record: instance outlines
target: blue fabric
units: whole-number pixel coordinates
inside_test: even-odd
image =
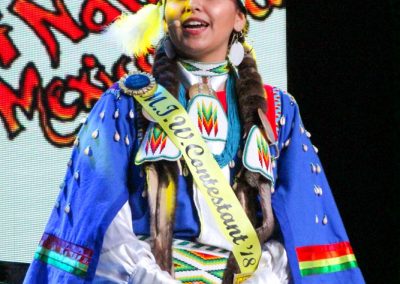
[[[184,239],[192,239],[200,234],[200,225],[198,215],[197,216],[193,198],[193,191],[192,187],[187,185],[187,182],[183,176],[178,176],[178,188],[176,218],[180,222],[175,222],[174,233],[175,238]],[[130,202],[133,214],[133,224],[134,232],[139,235],[150,235],[150,230],[149,209],[147,199],[142,197],[143,189],[143,184],[141,184],[138,191],[130,196]]]
[[[304,129],[301,119],[298,106],[294,99],[281,91],[282,113],[286,119],[285,125],[279,130],[279,140],[280,156],[275,170],[276,188],[275,192],[272,196],[272,205],[282,233],[285,246],[289,259],[292,276],[294,283],[365,283],[358,267],[341,272],[301,277],[295,248],[313,245],[322,245],[349,241],[320,162],[311,142]],[[314,190],[315,184],[323,189],[323,194],[319,197]],[[318,173],[312,170],[312,164],[321,166],[321,172]],[[323,224],[323,216],[327,216],[328,224]],[[318,224],[315,220],[318,215]]]
[[[65,176],[65,185],[61,190],[57,201],[60,206],[53,209],[45,232],[67,241],[93,250],[93,257],[89,265],[88,276],[84,279],[80,278],[37,260],[32,261],[24,283],[90,283],[94,276],[106,230],[121,207],[129,200],[132,210],[134,231],[138,234],[149,234],[149,218],[147,201],[142,196],[145,180],[140,174],[141,168],[134,165],[133,160],[139,145],[137,139],[137,120],[131,118],[131,111],[137,117],[135,103],[132,97],[121,95],[118,85],[114,85],[97,102],[79,133],[79,146],[72,150],[72,163]],[[301,277],[295,249],[302,246],[326,244],[347,241],[348,239],[323,171],[319,173],[312,172],[311,163],[321,165],[308,137],[301,130],[302,124],[297,104],[287,95],[281,92],[282,104],[282,113],[286,119],[286,124],[280,128],[278,140],[281,155],[274,170],[276,185],[276,190],[272,198],[273,208],[279,224],[289,259],[293,283],[364,283],[360,270],[356,268],[334,273]],[[193,238],[199,235],[200,226],[192,198],[191,180],[180,176],[178,187],[177,220],[174,231],[177,238]],[[314,191],[314,185],[319,185],[323,190],[323,196],[317,196]],[[91,149],[91,156],[86,155],[84,151],[89,145]],[[68,214],[63,209],[70,203],[71,210]],[[322,221],[324,215],[328,216],[328,222],[325,226]],[[93,139],[92,134],[97,129],[99,133],[98,137]],[[114,114],[117,109],[120,115],[115,119]],[[114,137],[117,131],[120,137],[119,141]],[[289,146],[282,146],[290,138]],[[315,215],[319,216],[319,223],[315,222]],[[304,151],[303,145],[307,146],[308,150]],[[75,179],[77,171],[80,177]]]
[[[67,241],[93,250],[93,256],[89,266],[87,278],[83,279],[62,271],[35,259],[27,272],[25,283],[86,283],[94,277],[102,245],[104,234],[115,216],[129,197],[127,173],[129,166],[131,168],[130,157],[136,134],[132,123],[129,123],[129,112],[135,108],[133,99],[123,95],[118,100],[119,94],[118,87],[115,85],[105,93],[93,108],[86,122],[82,127],[78,135],[79,139],[79,145],[73,149],[71,158],[72,162],[65,176],[65,185],[61,190],[57,201],[60,207],[54,208],[46,227],[45,232]],[[85,155],[84,151],[87,146],[91,146],[91,156]],[[96,139],[92,138],[92,134],[96,129],[100,132]],[[118,142],[113,138],[117,130],[121,138]],[[66,213],[64,209],[69,203],[71,212]],[[120,111],[118,119],[113,117],[116,110]],[[126,138],[131,141],[128,146],[125,142]],[[104,110],[104,118],[100,115]]]

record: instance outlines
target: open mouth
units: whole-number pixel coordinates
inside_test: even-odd
[[[187,19],[182,25],[182,26],[185,31],[192,32],[199,32],[207,28],[209,25],[208,23],[202,20],[198,19]]]

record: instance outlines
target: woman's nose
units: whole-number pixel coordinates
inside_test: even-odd
[[[186,10],[188,11],[192,11],[192,12],[197,10],[201,10],[201,4],[202,0],[189,0],[187,1]]]

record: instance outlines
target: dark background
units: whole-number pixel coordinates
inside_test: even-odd
[[[399,187],[395,183],[395,179],[400,177],[400,148],[397,144],[400,130],[400,0],[360,1],[312,1],[288,0],[286,4],[288,29],[288,74],[289,90],[296,98],[300,106],[304,123],[307,128],[312,134],[313,143],[320,149],[319,153],[345,224],[360,267],[367,283],[400,283],[400,237],[398,216],[399,210]],[[0,262],[0,280],[9,283],[21,283],[27,265],[12,265]]]
[[[313,134],[312,141],[320,149],[319,154],[325,169],[359,264],[367,283],[400,283],[400,240],[398,215],[399,211],[399,187],[394,180],[400,177],[399,152],[400,106],[399,102],[400,92],[400,0],[384,1],[298,1],[287,1],[289,91],[295,96],[299,104],[305,126]]]

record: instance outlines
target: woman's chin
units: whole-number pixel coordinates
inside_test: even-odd
[[[226,56],[224,55],[227,53],[220,55],[221,52],[215,53],[217,52],[211,52],[209,48],[200,46],[201,45],[196,45],[198,46],[188,46],[180,47],[178,53],[178,55],[182,57],[183,58],[191,59],[202,62],[216,62],[224,60]]]
[[[185,58],[192,59],[196,60],[201,61],[200,59],[207,55],[207,51],[205,49],[199,48],[200,47],[195,45],[193,46],[185,46],[181,47],[179,52],[177,53],[180,55]]]

